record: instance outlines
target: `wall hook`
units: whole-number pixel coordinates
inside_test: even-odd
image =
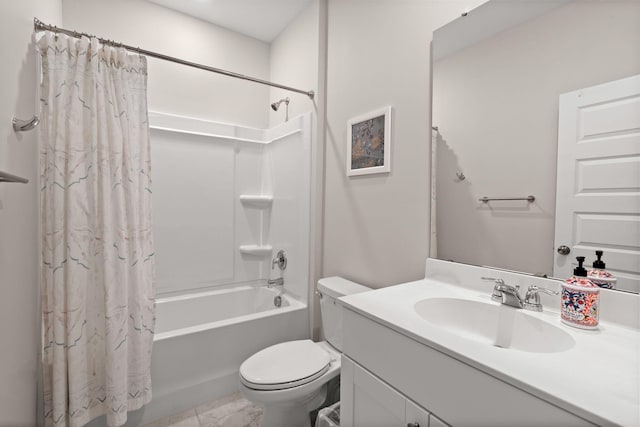
[[[15,183],[28,183],[28,179],[18,176],[10,174],[6,172],[0,171],[0,182]]]
[[[13,117],[12,121],[12,125],[14,132],[23,132],[31,130],[35,128],[39,124],[40,120],[35,114],[30,120],[24,120]]]
[[[40,119],[38,116],[38,108],[40,104],[40,90],[41,68],[41,58],[40,54],[36,51],[36,76],[35,107],[35,112],[31,119],[25,120],[14,117],[12,120],[12,127],[15,132],[24,132],[29,131],[33,129],[40,123]]]

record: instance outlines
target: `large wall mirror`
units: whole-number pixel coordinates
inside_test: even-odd
[[[490,0],[435,32],[432,46],[434,178],[435,188],[435,243],[432,256],[440,259],[562,278],[556,265],[563,262],[571,269],[577,255],[586,255],[588,267],[595,259],[594,249],[602,249],[607,266],[618,278],[618,289],[635,292],[640,290],[640,132],[639,96],[631,99],[631,123],[623,131],[609,130],[607,137],[625,140],[636,152],[616,160],[617,166],[600,167],[600,163],[593,161],[589,170],[594,196],[603,189],[608,191],[621,173],[628,182],[615,190],[637,209],[621,214],[607,213],[606,221],[597,224],[606,240],[596,245],[582,234],[582,241],[566,243],[573,249],[568,255],[559,255],[556,239],[556,185],[575,178],[577,168],[566,166],[558,159],[559,99],[561,95],[640,75],[640,2],[634,0],[578,1],[548,0],[512,1]],[[484,198],[520,198],[524,200],[480,201]],[[573,225],[579,233],[587,221]]]

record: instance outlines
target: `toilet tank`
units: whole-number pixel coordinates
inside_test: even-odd
[[[342,351],[342,311],[341,304],[336,298],[372,290],[370,288],[350,281],[340,277],[335,276],[333,277],[323,278],[318,281],[317,290],[321,297],[320,301],[322,324],[325,337],[328,342],[339,351]]]

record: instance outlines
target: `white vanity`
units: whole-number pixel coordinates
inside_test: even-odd
[[[544,310],[540,312],[512,308],[491,300],[494,283],[480,277],[498,278],[511,285],[520,285],[522,294],[531,285],[559,291],[558,281],[492,269],[427,259],[425,279],[342,298],[345,305],[343,322],[344,344],[341,387],[341,425],[359,427],[507,426],[640,425],[640,295],[602,290],[600,306],[600,328],[595,331],[580,330],[561,323],[559,314],[560,296],[540,295]]]

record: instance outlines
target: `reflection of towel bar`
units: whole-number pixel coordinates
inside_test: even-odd
[[[479,199],[478,200],[484,203],[488,203],[490,201],[508,201],[521,200],[525,200],[529,202],[530,203],[535,201],[535,196],[531,195],[530,195],[526,197],[514,198],[492,198],[486,197],[486,196]]]

